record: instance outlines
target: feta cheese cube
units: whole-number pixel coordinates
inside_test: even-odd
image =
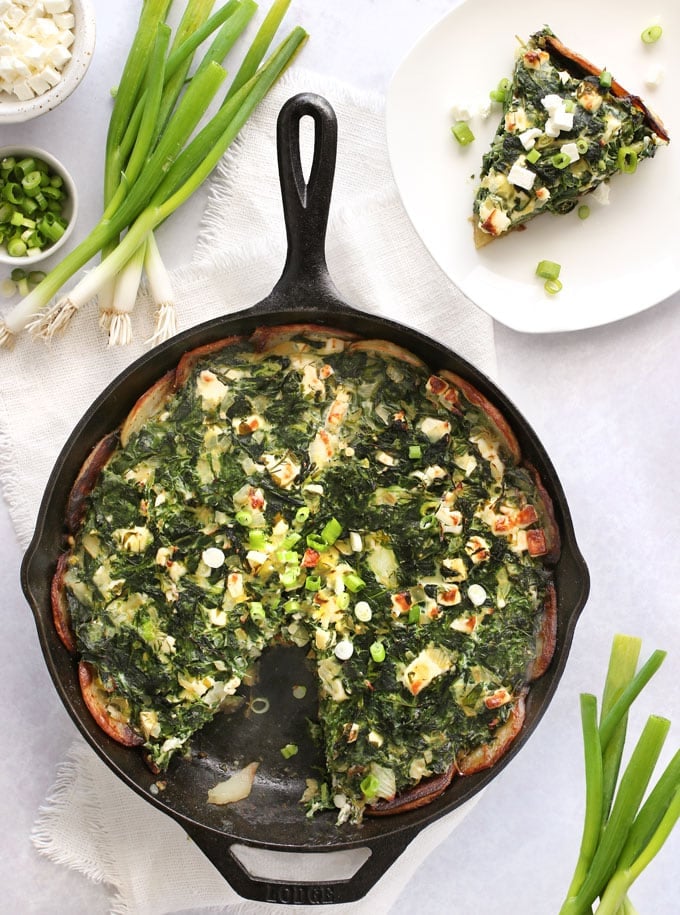
[[[645,84],[650,87],[656,87],[662,82],[664,74],[664,68],[659,64],[655,64],[650,67],[645,78]]]
[[[603,181],[591,192],[590,197],[595,201],[601,205],[609,205],[610,185]]]
[[[520,187],[526,190],[530,190],[533,186],[536,176],[536,174],[522,164],[522,160],[518,159],[513,164],[508,174],[508,181],[515,186]]]
[[[452,106],[451,111],[452,118],[456,121],[469,121],[472,117],[470,104],[462,103],[457,103]]]
[[[51,15],[68,12],[71,8],[71,0],[43,0],[45,12]]]
[[[570,142],[571,143],[566,143],[561,146],[561,153],[567,156],[569,160],[569,164],[577,161],[580,157],[576,143]]]
[[[542,132],[539,128],[533,127],[534,128],[529,128],[521,133],[518,138],[526,150],[530,150],[535,144],[536,139],[540,136]]]

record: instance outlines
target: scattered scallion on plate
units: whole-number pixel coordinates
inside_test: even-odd
[[[15,336],[28,326],[33,335],[47,340],[66,327],[74,314],[86,303],[101,295],[100,310],[111,344],[129,339],[132,293],[143,269],[158,308],[154,344],[176,331],[171,289],[153,234],[206,180],[258,105],[283,73],[308,37],[305,29],[296,26],[272,52],[268,51],[292,0],[273,0],[221,101],[215,102],[228,74],[222,64],[227,54],[242,36],[258,5],[252,0],[230,0],[211,16],[211,0],[187,0],[173,40],[166,20],[171,0],[145,0],[114,100],[106,142],[103,216],[85,239],[55,266],[38,286],[27,294],[0,323],[0,346],[11,344]],[[102,261],[50,307],[51,300],[79,270],[100,252]],[[212,35],[212,40],[190,75],[197,49]]]
[[[457,121],[451,128],[452,135],[461,146],[466,146],[472,143],[475,138],[474,134],[467,122],[463,121]]]
[[[644,29],[641,35],[642,42],[646,44],[652,44],[656,42],[661,38],[663,31],[662,27],[658,24],[654,24]]]
[[[540,260],[535,271],[535,275],[545,280],[544,287],[545,291],[551,295],[557,294],[562,288],[562,283],[559,279],[561,269],[561,265],[555,262],[548,260]]]
[[[626,737],[628,713],[632,703],[662,664],[666,653],[658,650],[637,670],[641,639],[619,634],[614,637],[598,721],[598,704],[595,695],[581,694],[581,712],[584,748],[586,793],[584,823],[578,860],[560,915],[590,915],[597,900],[596,915],[634,915],[635,911],[627,895],[631,885],[662,847],[680,817],[680,749],[675,753],[652,789],[648,790],[670,726],[668,719],[650,714],[622,774],[621,765]]]

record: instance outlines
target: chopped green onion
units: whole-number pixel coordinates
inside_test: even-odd
[[[638,155],[636,149],[630,146],[624,146],[619,149],[617,156],[617,164],[622,173],[632,174],[636,171],[638,159]]]
[[[421,530],[428,530],[434,527],[437,523],[437,519],[435,514],[429,513],[420,518],[419,526]]]
[[[553,166],[558,169],[561,170],[565,169],[571,162],[571,158],[565,153],[559,152],[550,157],[550,161]]]
[[[322,581],[320,576],[307,576],[305,583],[305,589],[310,592],[314,593],[320,590],[322,585]]]
[[[293,613],[298,612],[301,608],[301,604],[299,600],[292,599],[285,602],[283,606],[286,613]]]
[[[422,449],[420,445],[411,445],[408,452],[410,460],[417,460],[422,458]]]
[[[253,601],[249,605],[249,612],[251,619],[255,622],[263,622],[266,618],[265,610],[262,603]]]
[[[554,295],[560,292],[563,287],[562,282],[558,279],[547,279],[544,285],[544,288],[547,293],[551,295]]]
[[[414,603],[409,609],[408,622],[412,624],[418,623],[420,620],[420,614],[421,610],[420,605]]]
[[[350,603],[350,595],[346,592],[342,592],[339,594],[337,594],[335,599],[337,607],[341,610],[344,610],[348,608]]]
[[[466,146],[472,143],[476,139],[468,123],[464,121],[459,121],[452,126],[451,129],[452,134],[460,146]]]
[[[248,535],[249,545],[251,549],[260,550],[267,545],[267,537],[265,531],[257,529],[250,529]]]
[[[502,78],[498,83],[495,89],[490,91],[489,98],[494,102],[502,104],[506,101],[511,84],[510,80],[507,78]]]
[[[350,572],[344,575],[344,584],[350,592],[355,593],[365,587],[365,583],[360,576],[353,572]]]
[[[301,537],[299,533],[292,531],[286,535],[282,543],[283,549],[287,550],[293,547],[300,541]]]
[[[298,753],[298,745],[290,743],[282,747],[280,751],[282,756],[286,759],[290,758]]]
[[[236,512],[235,516],[234,516],[237,523],[243,526],[248,526],[252,523],[253,517],[252,513],[248,510],[243,509]]]
[[[324,552],[328,547],[328,543],[322,536],[315,533],[312,533],[307,536],[306,541],[308,547],[318,552]]]
[[[280,581],[284,588],[292,588],[297,583],[299,576],[299,570],[295,568],[293,569],[285,569],[279,576]]]
[[[303,685],[294,685],[292,692],[294,698],[299,700],[305,698],[307,691],[307,687]]]
[[[295,517],[295,524],[303,524],[308,519],[310,514],[310,510],[308,506],[304,506],[299,508],[296,512]]]
[[[330,546],[334,544],[342,532],[342,526],[335,518],[331,518],[324,527],[321,532],[322,539]]]
[[[653,44],[661,38],[663,31],[662,26],[655,24],[644,29],[641,35],[641,40],[646,44]]]
[[[368,799],[374,798],[377,794],[380,784],[379,780],[376,775],[369,773],[360,783],[360,788],[364,796]]]
[[[547,260],[541,260],[538,264],[535,272],[536,276],[549,280],[555,280],[559,277],[561,269],[561,264]]]
[[[590,209],[588,205],[583,204],[579,206],[577,210],[577,214],[579,219],[584,220],[588,218],[590,214]]]
[[[587,152],[589,148],[589,144],[587,139],[583,137],[579,137],[575,144],[579,155],[583,155]]]
[[[386,654],[385,648],[383,643],[377,641],[372,643],[369,649],[370,654],[374,662],[381,663],[385,660]]]
[[[9,165],[0,171],[0,243],[4,242],[7,253],[11,256],[23,256],[36,254],[48,248],[62,237],[67,226],[67,221],[63,214],[68,200],[66,192],[62,187],[64,181],[43,161],[28,157],[16,162],[12,157],[2,161]],[[28,293],[28,287],[23,285],[22,294]]]
[[[612,80],[613,78],[611,72],[605,69],[601,73],[599,79],[600,86],[604,88],[610,88],[612,84]]]
[[[541,157],[540,152],[534,147],[526,154],[526,161],[531,164],[535,164]]]
[[[255,697],[250,704],[250,709],[253,713],[258,714],[265,714],[269,710],[270,706],[269,700],[263,697]]]

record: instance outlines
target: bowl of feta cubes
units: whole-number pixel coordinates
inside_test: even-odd
[[[84,77],[93,55],[95,43],[95,16],[89,0],[0,0],[0,124],[16,123],[29,120],[56,107],[72,93]]]

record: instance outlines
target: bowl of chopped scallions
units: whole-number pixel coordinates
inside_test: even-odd
[[[77,213],[77,194],[74,182],[66,169],[54,156],[42,149],[19,147],[0,147],[0,262],[17,267],[33,264],[57,252],[66,242],[72,233]]]

